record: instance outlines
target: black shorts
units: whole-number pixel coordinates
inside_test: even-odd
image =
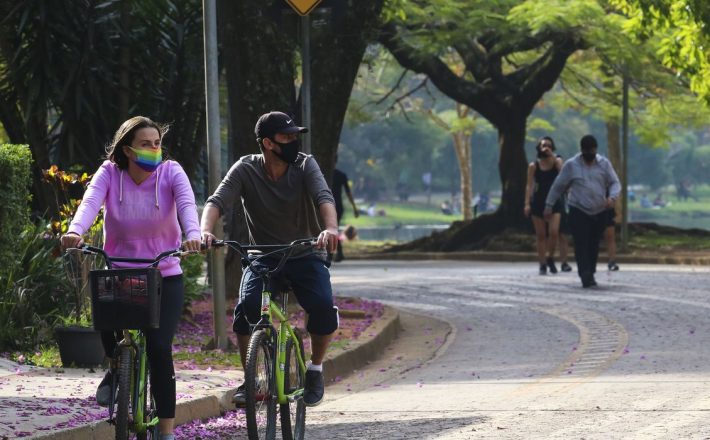
[[[616,224],[615,218],[616,216],[615,208],[611,208],[606,211],[607,216],[607,221],[606,225],[607,227],[611,226],[615,226]]]
[[[533,199],[531,206],[531,215],[536,217],[543,218],[543,214],[545,207],[545,199]],[[556,213],[560,213],[564,210],[564,206],[561,200],[559,200],[553,205],[552,210],[553,214]]]
[[[320,335],[328,335],[334,332],[338,327],[338,319],[337,308],[334,306],[328,266],[326,262],[315,256],[310,256],[288,260],[279,275],[289,282],[300,305],[308,314],[307,329],[309,333]],[[250,334],[252,325],[256,324],[260,318],[262,283],[261,278],[249,270],[244,270],[240,288],[240,299],[234,311],[233,331],[244,336]],[[272,268],[277,264],[279,260],[269,259],[262,259],[255,265],[266,265]]]

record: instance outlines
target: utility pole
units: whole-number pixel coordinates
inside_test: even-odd
[[[622,226],[621,233],[622,239],[621,248],[622,252],[627,252],[629,240],[628,223],[628,149],[629,129],[628,125],[629,113],[629,83],[627,66],[624,66],[622,91],[623,89],[622,106],[622,183]]]
[[[207,128],[208,156],[209,193],[214,193],[221,180],[221,152],[220,129],[218,71],[216,0],[203,0],[203,17],[205,69],[206,120]],[[214,348],[226,349],[228,343],[225,324],[226,309],[225,276],[225,256],[222,250],[213,250],[210,255],[211,281],[213,294],[214,320]],[[222,222],[218,221],[215,227],[215,234],[219,239],[223,239],[223,231]]]
[[[309,132],[301,134],[302,148],[304,153],[311,154],[311,86],[310,45],[310,19],[309,15],[302,15],[300,19],[301,39],[302,76],[301,97],[302,118],[301,125],[309,128]]]

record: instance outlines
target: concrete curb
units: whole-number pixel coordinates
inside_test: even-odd
[[[324,377],[327,383],[333,382],[338,377],[343,377],[360,368],[380,355],[385,349],[398,335],[400,328],[399,314],[397,310],[384,305],[384,314],[368,328],[367,333],[345,349],[339,350],[328,356],[324,364]],[[176,403],[176,425],[182,424],[195,420],[218,416],[224,411],[234,409],[231,399],[234,389],[220,391],[211,395]],[[114,428],[105,419],[82,426],[45,434],[34,435],[28,438],[46,440],[73,440],[77,439],[98,440],[110,440],[114,438]]]
[[[459,252],[388,252],[365,254],[348,253],[348,259],[355,260],[458,260],[481,261],[514,262],[535,262],[537,257],[534,253],[512,252],[496,252],[463,251]],[[616,260],[618,264],[671,264],[694,265],[710,265],[710,254],[679,254],[650,255],[618,254]],[[569,261],[574,262],[574,255],[569,253]],[[602,252],[600,261],[606,261],[605,256]]]

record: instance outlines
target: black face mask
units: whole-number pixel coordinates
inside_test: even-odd
[[[300,148],[300,143],[298,139],[287,143],[281,143],[274,140],[273,142],[277,144],[281,148],[281,153],[276,153],[274,150],[274,154],[282,160],[287,163],[292,164],[296,162]]]
[[[590,163],[594,161],[596,157],[596,153],[594,152],[582,152],[582,156],[584,161],[588,163]]]
[[[550,157],[552,154],[552,152],[545,153],[540,149],[538,149],[537,152],[537,157],[541,159],[543,158]]]

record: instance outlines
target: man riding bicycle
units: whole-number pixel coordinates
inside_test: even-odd
[[[315,236],[319,237],[315,248],[310,248],[290,257],[280,274],[291,284],[300,306],[308,313],[307,329],[311,337],[312,355],[307,367],[303,402],[309,406],[319,405],[324,395],[322,363],[332,336],[338,326],[337,311],[334,307],[326,252],[333,253],[337,248],[338,232],[334,197],[314,157],[300,152],[298,136],[309,129],[295,125],[292,118],[281,112],[273,111],[260,116],[255,127],[256,139],[262,153],[244,156],[233,165],[213,195],[208,198],[201,219],[202,240],[209,246],[215,237],[211,232],[216,221],[232,203],[242,201],[251,244],[267,245],[289,243],[295,240]],[[260,318],[261,279],[250,270],[245,270],[241,281],[239,303],[235,306],[233,329],[237,335],[242,365],[246,365],[246,355],[250,337],[251,325],[256,324]],[[234,395],[234,402],[239,406],[245,406],[245,388],[242,384]],[[325,229],[320,226],[319,217],[324,221]]]

